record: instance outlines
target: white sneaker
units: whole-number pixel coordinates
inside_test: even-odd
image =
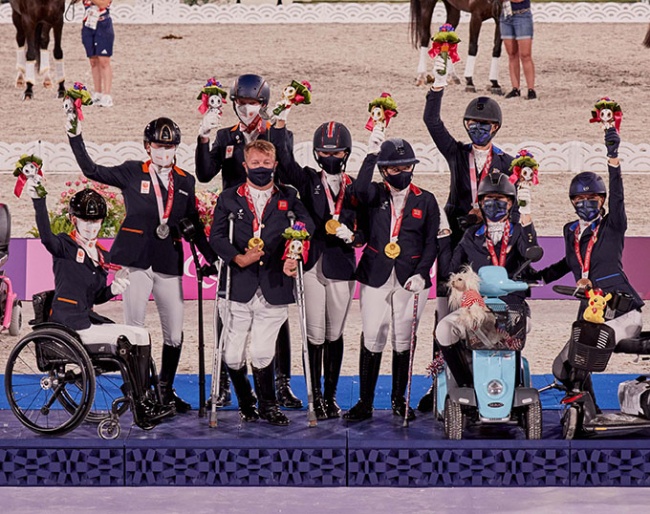
[[[98,105],[102,104],[101,103],[102,97],[102,93],[97,92],[92,95],[92,100],[93,104]]]
[[[98,104],[102,107],[112,107],[113,105],[113,101],[111,96],[105,93],[102,97],[101,102]]]

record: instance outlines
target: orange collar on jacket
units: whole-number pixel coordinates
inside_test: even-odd
[[[149,165],[151,164],[151,160],[142,163],[142,169],[143,173],[149,173]],[[182,169],[175,165],[172,168],[177,174],[184,177],[186,174]]]

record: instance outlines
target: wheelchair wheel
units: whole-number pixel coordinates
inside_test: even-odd
[[[90,423],[99,423],[112,415],[112,405],[115,400],[124,397],[121,390],[123,382],[122,377],[120,373],[103,373],[95,366],[95,392],[94,399],[85,420]],[[79,408],[76,399],[79,395],[71,395],[68,390],[62,392],[60,402],[67,411],[72,413]],[[125,413],[129,407],[129,402],[126,398],[125,401],[119,403],[115,414],[119,417]],[[79,393],[83,388],[83,384],[82,380],[78,380],[74,385]]]
[[[99,424],[97,429],[99,437],[105,440],[113,440],[118,438],[121,432],[121,427],[118,420],[113,418],[104,418]]]
[[[28,428],[38,433],[54,435],[67,433],[77,427],[85,418],[92,405],[95,393],[95,380],[93,366],[88,355],[82,345],[69,334],[56,328],[38,329],[26,336],[14,347],[8,358],[5,374],[5,389],[11,409],[20,421]],[[69,409],[64,408],[67,398],[73,399],[76,408]]]

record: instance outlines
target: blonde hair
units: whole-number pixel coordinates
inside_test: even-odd
[[[264,140],[256,140],[247,144],[244,149],[244,158],[246,159],[252,150],[256,150],[260,152],[268,155],[275,159],[276,155],[276,150],[274,145],[268,141]]]

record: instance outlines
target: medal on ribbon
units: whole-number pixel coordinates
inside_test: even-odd
[[[259,237],[254,237],[250,238],[247,245],[249,249],[250,249],[257,247],[261,251],[264,247],[264,241]]]
[[[399,244],[395,241],[396,242],[390,242],[385,246],[384,251],[387,257],[391,259],[395,259],[400,255],[401,251]]]
[[[155,233],[158,238],[163,240],[169,237],[170,233],[170,229],[167,223],[170,215],[173,204],[174,192],[173,171],[170,171],[167,192],[167,196],[165,206],[163,207],[161,184],[159,184],[160,179],[154,169],[151,169],[150,162],[146,163],[147,170],[152,175],[151,182],[154,189],[160,224],[155,228]]]

